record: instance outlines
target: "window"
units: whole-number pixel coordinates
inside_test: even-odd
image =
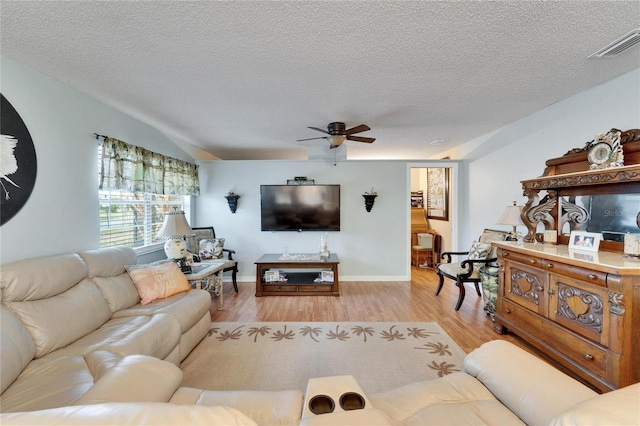
[[[147,246],[161,242],[155,239],[156,235],[163,223],[166,212],[175,209],[184,210],[188,218],[189,197],[178,195],[165,195],[145,193],[133,193],[125,191],[111,191],[99,190],[100,236],[100,247],[108,247],[120,245],[135,247]]]
[[[124,245],[136,248],[154,245],[161,242],[155,238],[164,221],[165,213],[176,209],[185,211],[185,215],[189,218],[191,195],[199,195],[199,181],[196,165],[161,155],[126,143],[119,140],[95,134],[97,138],[105,138],[98,148],[99,190],[99,211],[100,247]]]

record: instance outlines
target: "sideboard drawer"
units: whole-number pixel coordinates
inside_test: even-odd
[[[332,290],[332,285],[330,284],[316,284],[312,285],[299,285],[298,288],[300,292],[331,292]]]
[[[547,271],[582,280],[591,284],[602,286],[606,286],[607,273],[587,269],[551,260],[543,259],[542,262],[542,268]]]
[[[535,267],[540,267],[541,258],[536,257],[527,255],[515,252],[511,252],[500,249],[499,253],[499,257],[505,260],[516,262],[523,264],[528,265]]]
[[[275,285],[271,284],[269,285],[263,285],[263,291],[266,292],[297,292],[297,290],[298,286],[294,285]]]
[[[518,324],[518,327],[533,335],[547,347],[561,354],[572,362],[602,378],[606,378],[606,365],[607,351],[601,347],[566,331],[556,324],[533,313],[528,310],[506,300],[502,301],[500,315],[506,320]]]

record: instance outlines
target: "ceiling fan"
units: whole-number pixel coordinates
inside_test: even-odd
[[[362,124],[354,127],[350,129],[346,129],[345,123],[339,122],[333,122],[328,125],[327,130],[314,127],[308,127],[308,128],[325,133],[329,136],[301,139],[296,141],[303,141],[319,139],[326,139],[330,141],[330,149],[338,148],[345,140],[349,140],[358,142],[371,143],[375,141],[375,138],[356,136],[353,134],[364,132],[370,130],[369,126]]]

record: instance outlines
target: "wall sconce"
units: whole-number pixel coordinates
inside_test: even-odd
[[[229,192],[225,197],[227,200],[231,213],[235,213],[237,209],[238,201],[240,197],[240,195],[238,195],[232,192]]]
[[[363,196],[365,200],[365,207],[368,213],[369,212],[370,212],[374,204],[375,198],[377,197],[377,193],[372,188],[371,192],[364,192]]]

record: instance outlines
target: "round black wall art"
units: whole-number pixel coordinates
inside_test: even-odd
[[[35,148],[28,130],[18,113],[4,96],[0,94],[0,190],[0,227],[14,217],[26,203],[32,192],[36,180],[37,164]]]

